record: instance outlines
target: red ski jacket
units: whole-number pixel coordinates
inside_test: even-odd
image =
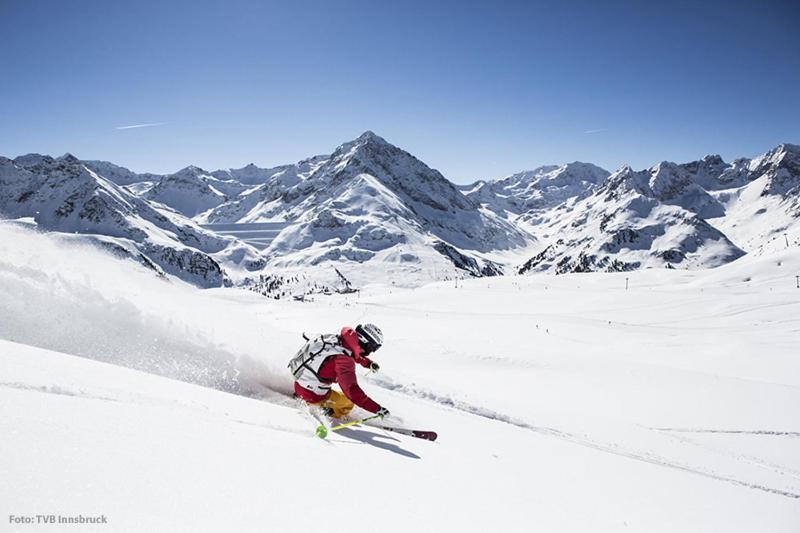
[[[353,357],[343,355],[329,356],[320,367],[319,374],[320,378],[331,383],[337,382],[345,396],[358,406],[375,414],[381,407],[365,393],[358,384],[355,365],[357,363],[368,369],[372,362],[366,357],[361,355],[361,350],[355,330],[350,327],[344,327],[340,333],[340,344],[353,353]],[[327,396],[321,396],[303,387],[296,382],[294,386],[296,395],[309,403],[318,403],[324,401]]]

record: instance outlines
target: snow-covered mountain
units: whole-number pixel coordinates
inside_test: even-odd
[[[242,184],[249,185],[260,185],[266,182],[273,175],[289,167],[291,165],[285,165],[272,168],[262,168],[250,163],[244,167],[236,169],[233,168],[224,170],[218,170],[211,173],[212,176],[223,181],[236,181]]]
[[[330,157],[323,155],[306,159],[294,165],[287,165],[270,175],[265,182],[244,192],[238,197],[227,203],[198,216],[196,220],[202,223],[242,223],[284,221],[289,217],[296,217],[298,212],[302,212],[304,206],[309,207],[308,202],[304,204],[297,199],[305,199],[313,190],[313,183],[302,184]]]
[[[218,179],[205,170],[195,166],[189,166],[175,173],[161,177],[157,183],[143,194],[144,198],[169,206],[179,213],[190,218],[227,202],[249,187],[233,179]]]
[[[717,179],[721,185],[712,193],[725,209],[724,216],[708,220],[749,253],[759,255],[775,241],[787,242],[791,239],[796,239],[800,229],[800,145],[782,144],[753,160],[741,159],[732,162]]]
[[[125,186],[146,182],[155,182],[161,179],[161,175],[149,173],[137,173],[126,168],[107,161],[93,160],[84,160],[83,162],[86,167],[110,181],[118,185]]]
[[[535,252],[519,267],[518,272],[541,271],[557,272],[607,270],[628,270],[645,267],[692,268],[714,267],[733,260],[779,238],[784,232],[799,230],[800,150],[796,145],[784,144],[753,160],[738,159],[728,165],[717,155],[707,156],[701,160],[683,164],[662,162],[648,169],[636,171],[626,166],[606,178],[597,171],[586,173],[590,177],[543,181],[540,176],[567,175],[564,167],[545,167],[492,182],[481,182],[465,189],[467,195],[532,232],[538,239]]]
[[[698,177],[709,177],[706,173],[702,172],[704,161],[686,165],[679,165],[666,161],[646,170],[635,172],[627,167],[622,174],[618,173],[616,179],[622,179],[632,188],[644,196],[658,200],[665,204],[678,206],[688,210],[703,218],[720,216],[724,214],[724,207],[704,189],[698,182]],[[688,169],[698,165],[697,171],[693,172]]]
[[[609,171],[588,163],[576,162],[559,166],[543,166],[531,171],[520,172],[496,181],[482,181],[461,188],[467,196],[483,204],[490,209],[501,214],[507,213],[515,215],[528,214],[532,211],[540,211],[553,208],[563,203],[581,199],[589,195],[595,187],[609,177]]]
[[[635,172],[629,167],[624,167],[612,175],[591,196],[576,203],[569,209],[558,209],[553,219],[539,226],[544,247],[520,267],[519,272],[553,270],[557,273],[572,272],[633,270],[643,267],[680,266],[684,268],[715,267],[738,258],[744,253],[716,229],[690,210],[665,201],[679,196],[664,178],[674,178],[677,174],[667,171],[660,165],[652,175],[648,172]]]
[[[363,270],[358,265],[370,263],[366,268],[398,268],[430,277],[431,273],[460,270],[476,275],[495,275],[502,269],[481,254],[493,251],[517,248],[530,244],[532,238],[526,231],[467,197],[437,171],[371,132],[367,132],[352,141],[341,145],[331,155],[317,156],[280,169],[261,186],[202,215],[199,220],[218,223],[288,221],[288,226],[264,253],[273,267],[286,268],[313,266],[334,262],[349,262],[354,270]]]
[[[414,285],[448,277],[495,275],[506,272],[572,272],[650,268],[705,268],[721,265],[748,253],[760,254],[764,247],[800,230],[800,147],[786,143],[756,158],[725,162],[717,155],[682,164],[665,161],[639,172],[626,166],[611,174],[595,165],[579,162],[541,167],[497,180],[458,186],[410,154],[369,131],[325,155],[317,155],[293,164],[261,169],[255,165],[209,172],[192,165],[170,175],[139,174],[105,161],[80,161],[68,155],[58,159],[32,154],[0,163],[0,215],[11,218],[34,217],[42,229],[91,234],[163,269],[206,287],[221,283],[228,273],[237,282],[250,273],[295,276],[301,270],[305,279],[338,279],[333,267],[341,267],[358,286],[375,281]],[[221,236],[196,224],[211,226],[231,236]],[[155,245],[169,247],[169,252],[154,252]],[[268,231],[250,224],[271,223]]]
[[[219,262],[236,259],[246,267],[260,266],[256,254],[237,241],[204,230],[180,215],[158,210],[145,200],[99,175],[69,153],[57,159],[35,153],[12,160],[0,157],[0,212],[4,217],[31,220],[41,229],[84,235],[119,255],[134,258],[160,273],[167,273],[204,287],[219,286],[225,283],[226,276]]]

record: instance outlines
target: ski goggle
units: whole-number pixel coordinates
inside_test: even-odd
[[[363,351],[367,354],[371,354],[378,350],[382,346],[373,340],[363,336],[359,336],[359,341]]]

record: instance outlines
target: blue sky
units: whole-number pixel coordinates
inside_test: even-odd
[[[593,162],[612,170],[626,162],[639,169],[665,159],[682,162],[716,152],[727,158],[756,155],[782,142],[800,143],[800,5],[796,2],[432,2],[328,1],[280,2],[258,1],[24,1],[0,0],[0,154],[10,156],[35,152],[109,160],[138,171],[170,172],[192,163],[211,170],[254,163],[267,167],[326,152],[369,129],[414,154],[455,182],[496,177],[541,165],[579,160]]]

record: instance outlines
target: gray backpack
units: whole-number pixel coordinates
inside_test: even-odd
[[[320,368],[327,358],[334,355],[345,355],[352,356],[352,352],[340,345],[338,334],[323,334],[308,338],[304,335],[306,342],[289,362],[288,366],[297,382],[306,389],[324,396],[331,389],[331,384],[322,380],[319,375]]]

